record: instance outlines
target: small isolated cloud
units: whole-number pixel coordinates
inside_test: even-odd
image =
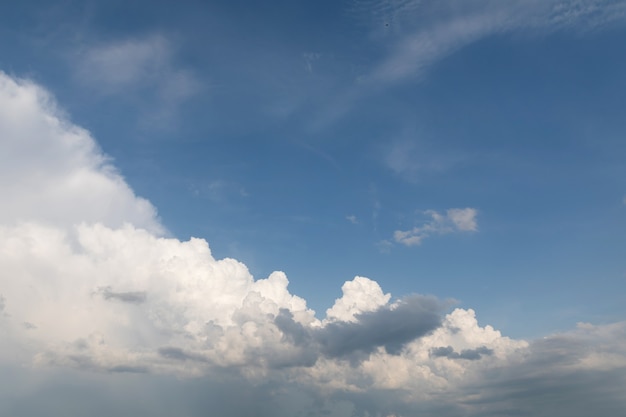
[[[476,218],[477,214],[477,210],[473,208],[454,208],[447,210],[445,214],[432,210],[428,210],[424,212],[425,215],[430,216],[430,220],[420,225],[408,230],[395,230],[393,237],[395,242],[408,246],[413,246],[420,245],[423,240],[433,235],[438,235],[456,232],[474,232],[478,230],[477,222]]]
[[[356,216],[354,215],[349,215],[345,217],[350,223],[354,224],[358,224],[358,220]]]

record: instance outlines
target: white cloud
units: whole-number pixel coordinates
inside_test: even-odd
[[[455,208],[457,209],[449,209],[447,212],[447,216],[452,222],[459,231],[477,231],[477,226],[476,217],[477,213],[476,209],[471,208],[467,208],[461,209]]]
[[[405,38],[396,46],[390,56],[378,66],[368,78],[373,81],[393,82],[412,76],[418,76],[429,66],[451,52],[497,30],[502,23],[497,11],[491,10],[484,13],[472,16],[454,17],[426,30],[420,30]]]
[[[396,230],[393,235],[395,242],[410,246],[420,245],[425,238],[434,235],[438,235],[456,232],[473,232],[477,231],[477,210],[473,208],[453,208],[447,210],[445,215],[433,210],[425,210],[424,214],[430,217],[430,220],[420,225],[408,230]]]
[[[254,279],[244,264],[233,259],[214,259],[206,240],[194,238],[184,242],[166,237],[151,205],[134,193],[99,150],[87,132],[69,123],[55,108],[50,97],[39,86],[1,74],[0,79],[0,154],[4,156],[0,188],[8,203],[0,206],[0,374],[17,382],[0,391],[0,415],[38,415],[48,395],[55,398],[49,416],[68,415],[58,402],[80,386],[91,404],[114,401],[122,391],[109,388],[129,379],[118,375],[134,373],[136,385],[154,387],[153,396],[167,395],[162,380],[152,374],[198,376],[197,382],[177,382],[211,396],[213,407],[223,407],[231,416],[264,405],[261,415],[286,415],[266,398],[287,400],[292,415],[307,410],[319,415],[414,415],[422,413],[450,416],[504,415],[500,407],[527,407],[539,397],[525,381],[543,386],[553,398],[568,400],[567,384],[576,374],[585,386],[597,393],[595,375],[611,377],[618,383],[624,382],[626,360],[624,323],[607,326],[581,325],[578,330],[530,343],[505,337],[490,326],[479,326],[474,311],[462,308],[443,315],[443,303],[432,297],[414,295],[395,300],[374,281],[360,276],[342,285],[343,294],[320,321],[302,298],[289,293],[286,274],[275,272],[265,279]],[[431,220],[404,238],[422,238],[427,234],[477,230],[474,208],[427,212]],[[606,410],[619,410],[624,395],[608,393],[603,397]],[[200,415],[207,410],[192,410],[179,402],[188,415]],[[220,384],[228,385],[230,394],[221,395]],[[507,396],[506,387],[513,387],[516,396]],[[106,415],[101,409],[83,414]],[[591,415],[589,406],[584,414],[568,413],[572,416]],[[41,372],[42,367],[55,369],[52,374]],[[165,415],[163,408],[150,415]],[[527,414],[558,416],[548,412]],[[556,410],[547,404],[539,410]]]
[[[111,227],[118,227],[130,223],[157,233],[163,233],[164,229],[158,221],[155,208],[146,200],[136,196],[109,160],[99,149],[89,132],[68,122],[47,92],[28,81],[13,79],[0,72],[0,136],[2,143],[3,162],[0,166],[0,187],[4,200],[0,207],[0,218],[5,224],[23,221],[37,221],[67,227],[80,222],[99,222]]]
[[[351,281],[345,282],[342,287],[342,297],[336,300],[333,306],[326,311],[327,320],[337,320],[351,322],[357,321],[356,316],[365,312],[369,312],[374,311],[388,303],[391,297],[391,294],[384,294],[379,284],[374,281],[364,277],[356,277]]]

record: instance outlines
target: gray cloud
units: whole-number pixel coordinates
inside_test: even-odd
[[[327,323],[324,327],[315,329],[305,328],[302,324],[295,322],[290,312],[286,310],[282,310],[275,320],[275,324],[284,334],[286,339],[296,346],[307,346],[309,357],[311,347],[315,346],[319,351],[319,355],[329,358],[342,358],[357,361],[365,358],[379,347],[384,347],[389,354],[399,354],[406,343],[429,333],[441,326],[442,303],[434,298],[416,295],[405,298],[393,306],[386,306],[375,311],[357,314],[357,322],[339,321]]]
[[[344,357],[355,352],[370,353],[382,345],[388,353],[398,354],[405,343],[427,334],[441,325],[441,314],[442,306],[440,302],[433,298],[415,295],[405,298],[394,308],[385,307],[373,312],[364,313],[357,315],[358,322],[336,322],[330,323],[317,333],[316,338],[321,345],[326,356],[333,357]]]
[[[473,349],[466,349],[456,352],[450,345],[445,347],[441,347],[435,348],[430,350],[430,356],[435,358],[440,357],[444,357],[450,359],[456,359],[477,360],[481,359],[483,355],[485,356],[489,356],[493,354],[493,349],[490,349],[485,346],[483,346]]]
[[[174,347],[163,347],[158,349],[158,353],[163,357],[168,359],[172,359],[182,361],[191,361],[206,362],[207,360],[204,356],[186,351],[180,348]]]
[[[506,367],[489,369],[482,373],[480,377],[464,383],[458,391],[459,404],[472,411],[464,415],[473,417],[484,416],[585,417],[590,415],[608,417],[622,414],[626,407],[626,399],[623,388],[626,384],[626,322],[603,326],[594,326],[582,324],[576,330],[533,341],[523,355],[509,363]]]
[[[236,374],[225,370],[215,369],[210,378],[181,379],[150,374],[116,372],[96,374],[80,373],[57,369],[45,372],[23,369],[0,367],[0,415],[15,417],[45,416],[50,417],[87,416],[93,417],[134,416],[169,417],[173,416],[196,417],[206,416],[209,409],[211,415],[228,417],[233,416],[277,417],[310,416],[348,417],[350,413],[340,412],[344,409],[351,413],[352,405],[344,403],[339,409],[331,402],[324,401],[296,385],[280,384],[274,380],[252,384]]]
[[[129,365],[118,365],[107,369],[109,372],[118,373],[148,373],[148,369],[146,367]]]
[[[107,285],[107,287],[98,288],[96,292],[102,296],[106,300],[114,300],[134,304],[141,304],[145,302],[148,294],[144,291],[139,291],[119,292],[113,291],[111,287]]]

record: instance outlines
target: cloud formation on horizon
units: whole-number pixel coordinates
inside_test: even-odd
[[[79,380],[94,373],[93,384],[103,384],[107,376],[116,381],[121,374],[156,382],[159,376],[176,375],[218,393],[221,379],[234,389],[283,398],[296,389],[308,408],[317,401],[336,415],[413,415],[417,412],[438,410],[444,416],[511,415],[516,408],[541,395],[532,389],[537,384],[553,397],[528,413],[554,416],[562,399],[580,405],[579,393],[586,388],[604,393],[603,411],[619,410],[626,400],[609,388],[626,380],[626,323],[603,326],[581,325],[576,330],[537,341],[512,340],[488,325],[479,326],[474,310],[457,308],[447,313],[450,304],[430,296],[410,295],[395,300],[370,278],[356,277],[342,285],[342,294],[321,319],[308,307],[305,299],[289,292],[287,275],[277,270],[264,279],[254,279],[244,264],[232,258],[214,259],[207,241],[195,237],[185,242],[169,236],[149,201],[136,196],[87,131],[72,124],[58,109],[52,97],[41,86],[0,73],[0,153],[6,163],[0,164],[0,185],[5,203],[0,208],[0,366],[22,374],[50,369]],[[427,212],[432,221],[395,239],[401,243],[423,238],[426,234],[477,230],[475,208]],[[11,413],[29,391],[0,395],[0,413]],[[580,406],[564,416],[587,416],[594,408]],[[234,413],[234,405],[222,399],[226,412]],[[269,408],[264,415],[280,415],[285,412]],[[24,364],[30,371],[15,370],[16,363]],[[54,384],[54,379],[44,379],[43,386]],[[579,385],[569,382],[575,375]]]

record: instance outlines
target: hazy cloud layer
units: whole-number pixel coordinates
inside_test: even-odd
[[[0,152],[6,163],[0,164],[0,185],[5,203],[0,206],[0,380],[12,386],[0,391],[0,415],[47,415],[51,416],[128,414],[205,416],[207,408],[220,415],[348,415],[393,416],[432,413],[445,416],[513,415],[554,416],[618,415],[625,405],[621,390],[626,368],[626,324],[620,323],[604,326],[580,325],[578,329],[532,342],[507,338],[488,325],[479,326],[474,310],[459,309],[446,313],[446,304],[436,298],[415,295],[393,300],[375,281],[361,276],[343,284],[341,298],[319,319],[302,298],[289,293],[286,274],[278,271],[263,279],[254,279],[244,264],[233,259],[215,259],[206,240],[193,238],[188,241],[167,237],[150,203],[136,196],[86,131],[66,121],[50,97],[39,85],[0,74]],[[406,244],[434,234],[477,231],[475,208],[427,212],[429,221],[400,235],[397,241]]]

